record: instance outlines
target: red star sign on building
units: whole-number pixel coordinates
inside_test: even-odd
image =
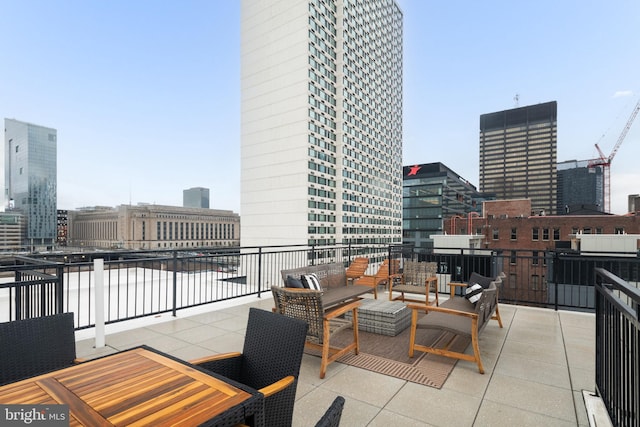
[[[414,166],[410,166],[410,170],[406,176],[417,175],[417,173],[421,168],[421,166],[415,165]]]

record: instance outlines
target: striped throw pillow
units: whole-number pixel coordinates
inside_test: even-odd
[[[312,273],[313,274],[303,275],[302,274],[301,279],[304,286],[305,287],[313,290],[322,291],[322,287],[321,286],[318,278],[316,274]]]
[[[483,287],[479,284],[475,283],[467,286],[465,294],[465,296],[470,302],[475,304],[480,298],[483,290]]]

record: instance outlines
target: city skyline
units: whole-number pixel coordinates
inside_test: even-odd
[[[58,208],[67,210],[84,206],[150,203],[180,206],[183,188],[210,187],[214,209],[240,210],[240,2],[191,1],[153,5],[116,1],[107,3],[71,1],[51,3],[30,0],[5,2],[0,20],[0,36],[5,42],[0,71],[0,116],[58,129]],[[637,2],[619,0],[600,5],[574,1],[558,3],[546,1],[531,6],[499,1],[461,5],[410,0],[396,0],[404,14],[404,72],[403,165],[442,162],[478,187],[478,152],[479,116],[484,113],[552,101],[558,101],[558,162],[596,158],[595,142],[608,154],[614,146],[640,94],[638,45],[636,41],[640,7]],[[640,124],[635,123],[611,165],[612,212],[625,214],[628,194],[640,193],[640,176],[634,162],[640,155]]]

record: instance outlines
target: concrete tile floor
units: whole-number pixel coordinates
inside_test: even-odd
[[[444,427],[489,426],[589,426],[582,391],[595,389],[595,316],[591,314],[532,308],[502,304],[500,308],[504,329],[493,320],[481,334],[480,342],[485,374],[479,374],[475,364],[459,360],[443,388],[439,390],[338,363],[330,364],[325,379],[318,379],[320,359],[306,354],[303,358],[293,424],[300,427],[314,425],[337,395],[345,396],[346,401],[341,424],[345,426],[440,426]],[[78,357],[90,358],[145,344],[186,360],[214,353],[241,351],[249,306],[270,310],[273,304],[270,294],[263,294],[262,298],[250,297],[235,301],[216,303],[204,308],[180,311],[176,319],[169,314],[107,326],[106,347],[95,349],[94,330],[76,331]]]

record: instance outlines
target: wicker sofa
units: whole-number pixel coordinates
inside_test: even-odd
[[[364,294],[373,292],[372,286],[351,284],[347,281],[346,270],[344,266],[340,263],[328,263],[290,269],[281,270],[281,275],[285,287],[287,283],[287,276],[291,276],[299,280],[302,275],[316,273],[323,291],[322,298],[322,303],[325,308],[333,306],[343,302],[355,299]]]

